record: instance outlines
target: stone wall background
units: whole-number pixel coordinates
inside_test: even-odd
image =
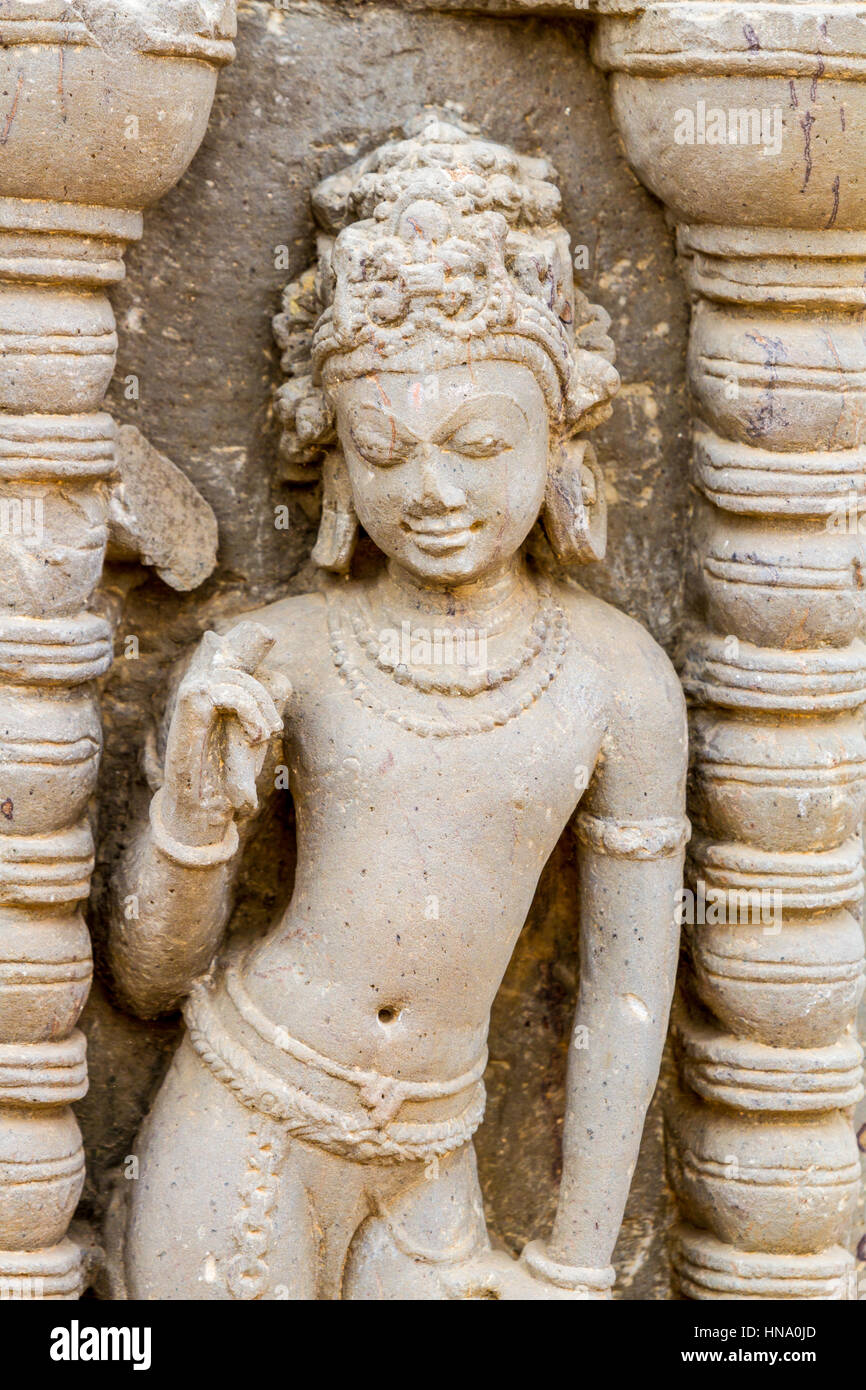
[[[219,569],[202,589],[182,597],[137,566],[111,571],[107,586],[125,597],[114,668],[104,690],[106,745],[99,796],[99,867],[90,913],[98,964],[104,935],[104,884],[148,796],[140,763],[147,724],[158,712],[172,664],[214,620],[313,585],[309,559],[317,517],[317,496],[277,482],[271,392],[281,378],[270,326],[283,286],[312,259],[310,188],[388,136],[424,106],[452,103],[492,137],[552,159],[560,174],[565,222],[575,243],[590,248],[582,286],[610,312],[623,385],[611,420],[593,437],[606,472],[610,517],[609,558],[581,573],[580,581],[637,617],[672,654],[683,622],[683,560],[688,521],[687,424],[683,385],[687,306],[662,208],[643,190],[626,165],[609,116],[605,82],[587,58],[588,27],[580,19],[495,17],[364,5],[252,3],[240,7],[237,62],[222,74],[208,135],[186,179],[146,217],[144,239],[127,257],[127,280],[114,293],[121,347],[109,405],[119,422],[134,423],[184,470],[216,511],[220,528]],[[497,1001],[490,1040],[489,1108],[477,1143],[491,1228],[513,1248],[545,1229],[556,1199],[566,1046],[576,993],[577,893],[573,846],[564,839],[543,875],[534,906]],[[88,1152],[89,1176],[81,1214],[98,1222],[104,1203],[106,1174],[123,1160],[178,1038],[177,1018],[144,1025],[114,1008],[104,978],[96,984],[83,1024],[90,1037],[91,1092],[77,1108]],[[647,1130],[618,1252],[621,1297],[663,1298],[669,1295],[662,1246],[668,1215],[657,1102]],[[234,928],[255,931],[290,895],[293,848],[291,805],[284,804],[258,833],[244,870]],[[274,507],[291,505],[292,530],[276,530]],[[138,660],[124,657],[129,635],[138,637]],[[288,248],[288,268],[276,268],[279,247]],[[138,379],[139,400],[128,400],[132,376]]]

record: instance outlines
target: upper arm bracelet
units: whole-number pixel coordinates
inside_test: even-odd
[[[686,817],[625,820],[597,817],[585,812],[577,812],[574,823],[579,840],[600,854],[634,860],[652,860],[672,856],[683,848],[690,836],[691,826]]]

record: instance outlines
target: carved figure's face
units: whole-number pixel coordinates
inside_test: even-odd
[[[445,586],[480,578],[516,553],[536,520],[544,498],[548,460],[548,407],[531,370],[514,362],[494,360],[440,370],[431,376],[385,371],[333,387],[338,433],[345,454],[358,519],[377,546],[422,582]]]

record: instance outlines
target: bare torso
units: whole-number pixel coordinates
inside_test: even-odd
[[[573,637],[555,678],[539,699],[501,727],[450,737],[425,737],[394,724],[383,712],[356,701],[332,662],[324,599],[303,599],[305,641],[300,647],[292,640],[290,620],[270,659],[290,678],[295,692],[287,716],[285,749],[297,815],[298,865],[290,907],[248,959],[246,989],[264,1011],[291,1034],[337,1059],[408,1079],[454,1076],[474,1063],[484,1045],[491,1005],[531,904],[541,870],[568,822],[596,759],[605,727],[608,682],[591,649],[582,650]],[[473,697],[437,697],[437,711],[459,723],[504,703],[502,690]],[[397,710],[429,709],[430,698],[399,686],[386,674],[377,673],[370,686]],[[280,615],[270,609],[268,626],[277,633]],[[530,677],[514,689],[531,688]]]
[[[663,1045],[679,949],[672,905],[681,884],[685,734],[680,686],[664,654],[634,622],[582,590],[563,586],[552,591],[563,617],[554,661],[547,652],[477,696],[422,692],[358,657],[343,663],[324,595],[294,597],[249,615],[222,638],[207,633],[184,678],[171,720],[164,785],[173,791],[167,806],[154,798],[150,822],[133,846],[118,884],[121,903],[137,894],[148,909],[138,920],[115,915],[114,959],[141,1012],[155,1013],[175,1003],[214,960],[229,913],[238,835],[212,833],[209,806],[224,814],[214,789],[229,785],[231,746],[224,734],[201,741],[216,706],[250,725],[249,742],[262,753],[279,730],[297,817],[297,869],[290,907],[244,955],[245,992],[274,1025],[337,1063],[424,1086],[461,1079],[483,1060],[490,1008],[531,905],[542,869],[581,800],[579,833],[581,970],[575,1024],[594,1046],[571,1049],[563,1143],[564,1183],[550,1248],[576,1268],[602,1270],[602,1290]],[[250,1111],[223,1082],[226,1068],[245,1086],[245,1047],[224,1062],[217,1028],[217,1073],[196,1045],[182,1047],[163,1086],[144,1148],[147,1182],[138,1186],[131,1268],[147,1272],[146,1288],[198,1288],[209,1231],[233,1231],[231,1173],[249,1173]],[[436,1183],[422,1177],[416,1194],[422,1231],[470,1227],[482,1203],[474,1176],[456,1208],[446,1165]],[[316,1194],[354,1192],[341,1169],[299,1173],[284,1202],[283,1242],[290,1264],[311,1227],[292,1204]],[[246,817],[275,787],[273,760],[266,759],[245,791],[235,766],[233,792]],[[333,1071],[313,1066],[305,1079],[313,1101],[357,1107],[356,1095],[333,1094]],[[215,1143],[222,1156],[209,1184],[185,1184],[183,1177]],[[350,1209],[334,1255],[342,1260],[368,1205]],[[516,629],[512,623],[484,670],[501,672]],[[425,1123],[453,1122],[453,1100],[411,1102],[446,1108],[426,1113]],[[178,1226],[171,1263],[154,1232]],[[430,719],[462,729],[441,737],[419,730]],[[266,1078],[283,1078],[281,1057],[264,1058]],[[255,681],[238,665],[254,640]],[[522,1292],[536,1275],[508,1268]],[[281,705],[256,722],[271,689]],[[357,590],[350,580],[336,591],[348,601]],[[415,1257],[395,1277],[402,1290]],[[486,716],[493,724],[484,730],[465,727]],[[610,1164],[619,1145],[629,1162]]]

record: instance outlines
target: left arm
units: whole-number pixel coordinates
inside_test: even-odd
[[[579,997],[569,1056],[560,1195],[551,1238],[528,1246],[523,1258],[538,1278],[603,1298],[613,1282],[611,1261],[638,1155],[645,1117],[658,1077],[676,975],[679,940],[676,912],[688,826],[684,816],[687,733],[683,698],[677,678],[663,653],[642,634],[622,662],[610,721],[594,780],[577,814],[581,900],[581,955]]]

